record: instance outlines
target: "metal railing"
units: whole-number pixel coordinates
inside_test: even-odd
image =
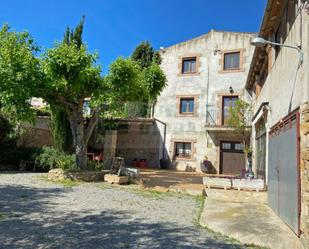
[[[208,107],[206,113],[206,125],[209,126],[230,126],[229,122],[228,121],[228,114],[224,116],[223,115],[222,109],[214,107]],[[244,118],[245,120],[246,126],[251,126],[252,122],[251,120],[252,118],[252,114],[250,113],[246,113]]]

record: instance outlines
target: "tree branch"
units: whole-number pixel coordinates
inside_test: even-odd
[[[88,142],[92,134],[95,127],[98,122],[99,118],[99,108],[97,108],[93,110],[90,120],[85,132],[85,139],[87,145],[88,143]]]

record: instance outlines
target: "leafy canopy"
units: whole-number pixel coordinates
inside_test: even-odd
[[[144,42],[141,43],[141,44],[137,46],[131,56],[132,60],[136,61],[142,68],[146,68],[150,67],[152,63],[161,64],[161,58],[160,54],[156,51],[154,49],[148,41]]]
[[[30,107],[29,98],[39,95],[38,94],[37,90],[42,79],[42,76],[40,70],[40,61],[36,56],[38,49],[30,35],[26,32],[15,32],[10,29],[8,25],[4,25],[0,31],[0,108],[14,113],[19,119],[26,120],[30,120],[33,116],[33,111]]]

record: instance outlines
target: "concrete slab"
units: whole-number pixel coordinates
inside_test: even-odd
[[[284,249],[288,248],[299,249],[303,248],[299,238],[288,227],[267,205],[267,192],[241,192],[234,190],[224,191],[226,190],[219,190],[207,189],[206,192],[207,196],[201,218],[200,222],[202,226],[205,226],[215,231],[234,238],[243,243],[252,243],[257,245],[264,246],[274,249]]]

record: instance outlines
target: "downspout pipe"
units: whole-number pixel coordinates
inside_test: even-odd
[[[154,120],[162,124],[164,127],[163,143],[162,150],[162,159],[166,159],[165,156],[166,156],[165,153],[166,135],[166,130],[167,124],[162,121],[155,118],[154,119]]]

